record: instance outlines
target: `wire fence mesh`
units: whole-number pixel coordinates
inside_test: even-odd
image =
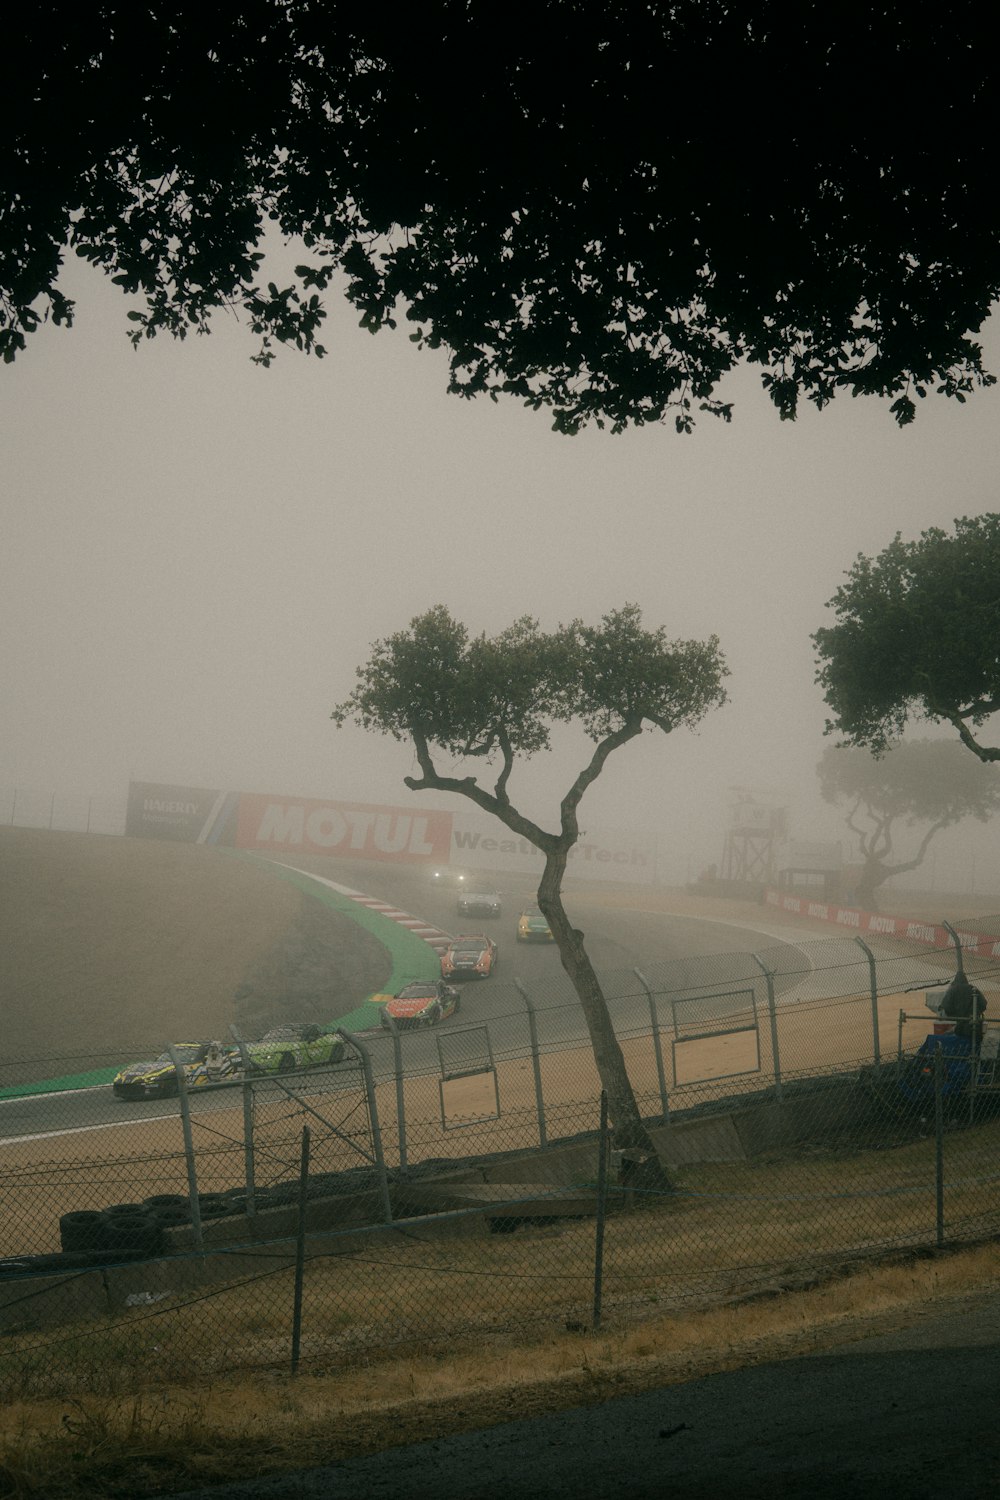
[[[121,1055],[7,1060],[0,1078],[0,1392],[7,1396],[91,1390],[288,1362],[316,1370],[415,1344],[521,1337],[564,1327],[627,1326],[658,1312],[810,1281],[871,1257],[979,1239],[1000,1229],[997,1147],[1000,1142],[1000,964],[971,949],[964,962],[989,1003],[981,1023],[948,1023],[924,1003],[952,974],[956,955],[901,941],[837,937],[602,975],[633,1090],[663,1170],[655,1181],[638,1178],[601,1129],[601,1084],[576,1001],[563,978],[536,993],[491,981],[489,1004],[433,1030],[399,1031],[374,1019],[370,1030],[224,1048],[221,1060],[149,1046],[141,1098],[120,1097]]]

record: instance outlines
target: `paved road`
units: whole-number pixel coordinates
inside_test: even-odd
[[[765,1364],[567,1411],[426,1441],[292,1475],[216,1487],[196,1494],[204,1500],[422,1500],[479,1500],[484,1497],[525,1500],[578,1496],[591,1500],[649,1500],[677,1496],[684,1500],[775,1500],[779,1497],[899,1500],[969,1500],[1000,1495],[1000,1422],[997,1415],[1000,1336],[1000,1299],[987,1294],[951,1304],[910,1324],[803,1358]],[[195,1500],[195,1491],[172,1496],[172,1500]]]

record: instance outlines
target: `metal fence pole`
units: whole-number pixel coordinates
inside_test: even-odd
[[[606,1215],[608,1160],[608,1106],[606,1092],[602,1091],[600,1101],[600,1119],[595,1247],[594,1290],[592,1327],[595,1333],[600,1330],[603,1284],[603,1252]]]
[[[334,1033],[343,1039],[361,1056],[373,1141],[373,1146],[384,1222],[391,1223],[393,1218],[386,1166],[383,1149],[376,1101],[374,1080],[370,1054],[367,1048],[356,1035],[341,1028],[336,1028]]]
[[[402,1059],[401,1032],[395,1020],[387,1010],[383,1014],[392,1039],[394,1061],[399,1167],[401,1176],[405,1176],[407,1171],[407,1157]]]
[[[770,1025],[775,1092],[776,1099],[781,1103],[783,1096],[780,1063],[780,1058],[773,974],[756,954],[751,955],[765,977]]]
[[[244,1078],[242,1090],[245,1172],[246,1214],[248,1218],[253,1218],[256,1212],[255,1193],[255,1163],[253,1085],[251,1078],[251,1062],[245,1041],[239,1036],[235,1026],[231,1024],[229,1031],[239,1047]]]
[[[876,963],[875,955],[860,937],[856,937],[855,941],[865,954],[868,961],[872,1018],[873,1048],[873,1057],[876,1067],[880,1062],[879,1008]]]
[[[666,1083],[661,1040],[654,996],[647,979],[639,969],[634,967],[633,972],[641,984],[646,995],[650,1014],[650,1022],[662,1109],[661,1117],[664,1124],[669,1122],[669,1102]]]
[[[525,988],[520,980],[514,979],[514,986],[520,994],[525,1004],[528,1021],[534,1082],[539,1138],[539,1143],[542,1148],[547,1147],[547,1138],[536,1019],[534,1006]]]
[[[295,1376],[298,1370],[301,1340],[301,1322],[305,1251],[305,1237],[307,1210],[310,1145],[311,1134],[309,1125],[304,1125],[302,1129],[295,1266],[291,1363],[291,1374]]]
[[[944,1061],[940,1042],[936,1045],[934,1057],[935,1133],[936,1235],[936,1244],[939,1249],[944,1246],[944,1210],[943,1091]]]
[[[964,953],[959,935],[952,925],[946,920],[942,919],[941,925],[951,938],[955,949],[956,962],[957,968],[960,973],[964,973]]]
[[[175,1070],[177,1082],[188,1183],[193,1240],[196,1251],[202,1254],[204,1247],[200,1207],[198,1195],[196,1168],[187,1084],[183,1066],[172,1043],[167,1049]]]

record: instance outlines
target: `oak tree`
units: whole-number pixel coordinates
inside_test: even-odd
[[[956,519],[952,534],[938,528],[927,529],[916,541],[903,541],[900,534],[874,559],[860,554],[829,604],[837,623],[820,629],[813,635],[819,662],[817,677],[833,715],[826,730],[841,735],[844,742],[882,754],[913,718],[952,724],[964,746],[982,761],[1000,761],[1000,745],[983,744],[980,732],[1000,710],[1000,513]]]
[[[854,893],[859,906],[873,911],[879,888],[893,877],[920,867],[935,836],[943,829],[971,816],[984,823],[1000,808],[1000,772],[975,762],[953,741],[917,740],[900,742],[877,758],[865,749],[830,745],[817,768],[824,800],[847,809],[845,824],[857,838],[863,868]],[[894,858],[899,827],[923,831],[914,835],[916,846],[905,858]]]
[[[597,627],[575,620],[547,634],[527,616],[494,637],[474,636],[440,604],[412,620],[408,629],[374,643],[369,661],[357,669],[357,686],[331,715],[339,727],[348,721],[412,745],[421,774],[403,778],[410,790],[457,792],[540,849],[545,859],[537,897],[582,1007],[619,1148],[637,1150],[653,1162],[656,1156],[641,1118],[597,974],[586,951],[583,933],[572,924],[564,908],[561,889],[568,858],[580,835],[578,812],[581,801],[613,753],[648,729],[665,733],[697,725],[710,710],[724,703],[727,670],[716,636],[704,641],[669,641],[663,629],[644,630],[639,607],[629,604],[606,615]],[[517,808],[510,791],[516,763],[549,748],[552,726],[573,721],[581,728],[593,748],[561,799],[555,826],[545,827]],[[446,773],[436,764],[441,755],[490,768],[488,775]]]

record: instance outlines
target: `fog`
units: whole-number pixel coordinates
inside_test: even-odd
[[[616,755],[583,804],[582,824],[656,830],[676,881],[721,858],[726,804],[735,785],[789,808],[793,838],[850,840],[837,813],[821,801],[815,767],[827,743],[809,633],[828,620],[824,607],[856,555],[962,515],[997,509],[1000,390],[981,392],[962,405],[929,397],[912,428],[897,430],[885,402],[839,400],[822,415],[806,408],[796,423],[780,423],[751,370],[732,377],[719,393],[736,404],[731,426],[704,415],[691,438],[664,427],[565,438],[551,432],[544,412],[447,396],[445,357],[415,350],[401,330],[368,336],[347,304],[331,294],[325,361],[283,351],[270,371],[251,365],[254,337],[232,319],[217,316],[211,337],[153,341],[135,353],[126,339],[125,301],[100,275],[74,262],[63,286],[78,299],[76,328],[42,330],[4,376],[2,653],[0,663],[5,729],[0,746],[0,822],[13,789],[123,797],[129,779],[407,804],[408,749],[330,724],[330,708],[348,694],[371,642],[441,600],[475,632],[493,632],[526,612],[548,627],[634,601],[674,638],[719,635],[731,669],[730,703],[694,732],[651,733]],[[558,796],[584,760],[585,741],[561,734],[555,750],[515,773],[513,799],[551,826]],[[1000,889],[996,831],[971,822],[939,838],[941,870],[978,870],[979,888]],[[1000,328],[987,329],[987,364],[1000,370]]]

